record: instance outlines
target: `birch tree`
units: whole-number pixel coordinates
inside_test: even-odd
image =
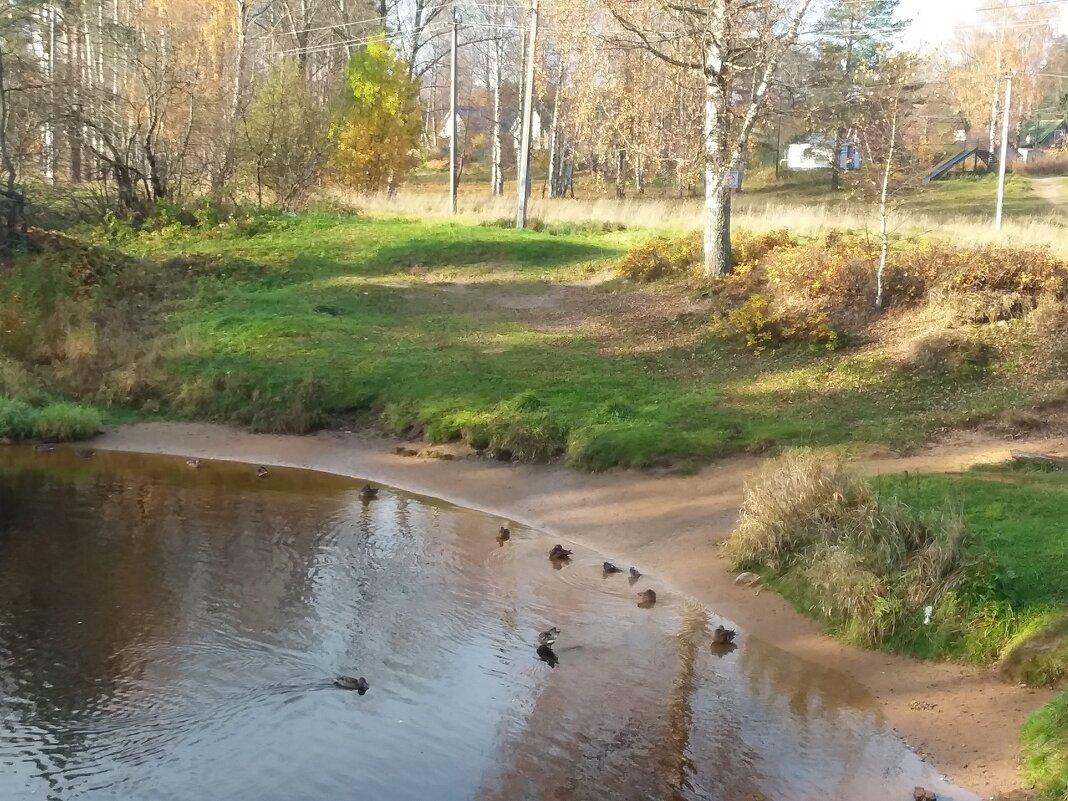
[[[918,81],[919,61],[910,54],[901,54],[887,59],[876,69],[869,72],[862,101],[862,111],[857,125],[858,139],[867,166],[865,183],[861,185],[861,191],[876,204],[879,223],[879,256],[876,272],[875,307],[881,309],[884,305],[884,276],[889,247],[891,217],[905,198],[915,192],[922,179],[922,171],[908,148],[916,119],[915,109],[920,104],[919,91],[923,85]]]
[[[680,0],[606,0],[607,7],[620,29],[619,42],[643,49],[670,65],[699,74],[703,80],[704,99],[703,152],[705,191],[704,230],[704,274],[708,279],[727,275],[731,268],[730,223],[731,202],[729,175],[743,166],[749,136],[762,111],[771,81],[786,50],[794,45],[812,0],[714,0],[702,5]]]

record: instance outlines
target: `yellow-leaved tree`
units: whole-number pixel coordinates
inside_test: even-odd
[[[377,191],[387,187],[391,189],[407,174],[415,163],[421,132],[421,113],[418,81],[410,77],[407,65],[386,43],[384,38],[377,38],[353,54],[346,68],[346,79],[340,116],[336,125],[337,165],[341,179],[359,191]]]

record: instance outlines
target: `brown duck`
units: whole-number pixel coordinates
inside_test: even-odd
[[[563,548],[561,544],[555,544],[549,553],[549,559],[553,561],[564,561],[569,560],[573,552],[571,550]]]
[[[379,493],[378,489],[366,483],[361,489],[359,493],[360,500],[366,503],[371,501],[377,499]]]
[[[717,625],[712,634],[713,643],[721,645],[725,645],[733,643],[736,633],[736,631],[732,629],[728,629],[721,625]]]
[[[334,679],[334,685],[342,689],[350,690],[354,690],[361,696],[365,694],[369,688],[369,684],[366,679],[362,676],[358,678],[340,675]]]
[[[500,526],[499,531],[497,537],[498,542],[502,543],[510,539],[510,529],[505,526]]]
[[[655,591],[651,589],[646,589],[646,590],[638,594],[639,602],[639,606],[642,606],[646,608],[653,606],[656,602],[657,598]]]

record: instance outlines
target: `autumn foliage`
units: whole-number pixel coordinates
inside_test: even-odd
[[[340,178],[355,189],[370,192],[394,186],[415,164],[421,129],[421,112],[419,102],[419,84],[409,76],[407,66],[386,43],[384,38],[378,38],[354,53],[347,66],[342,111],[336,126],[337,153],[336,162]]]

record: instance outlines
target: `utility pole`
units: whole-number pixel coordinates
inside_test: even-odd
[[[518,196],[516,229],[524,229],[526,221],[527,204],[530,188],[530,159],[533,93],[536,41],[538,18],[538,0],[531,0],[529,36],[527,48],[527,60],[522,113],[522,124],[521,147],[517,178]]]
[[[450,191],[450,214],[457,215],[457,193],[458,189],[457,162],[457,59],[459,16],[454,6],[451,36],[451,64],[450,87],[450,167],[449,171]]]
[[[1006,86],[1003,115],[1001,142],[1000,146],[999,169],[996,211],[996,228],[1000,229],[1002,225],[1004,193],[1008,142],[1008,135],[1012,81],[1012,75],[1006,77]]]

